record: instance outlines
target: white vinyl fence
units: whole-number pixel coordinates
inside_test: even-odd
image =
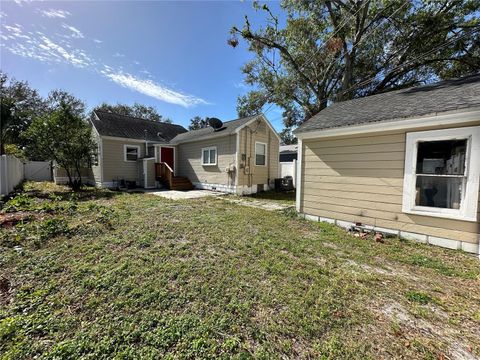
[[[24,165],[24,176],[25,180],[38,181],[52,181],[52,172],[51,163],[47,161],[27,161]]]
[[[13,191],[14,187],[16,186],[24,180],[24,165],[22,161],[15,157],[11,155],[0,155],[0,195],[5,195]]]
[[[291,161],[293,162],[280,162],[279,165],[279,177],[284,178],[282,177],[288,176],[292,176],[293,178],[293,183],[295,187],[296,181],[296,174],[297,164],[296,160]]]

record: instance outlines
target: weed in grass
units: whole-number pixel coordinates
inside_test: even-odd
[[[1,248],[0,277],[9,279],[8,295],[0,297],[0,358],[18,359],[41,358],[164,358],[227,359],[316,358],[361,359],[390,357],[416,359],[438,354],[437,348],[449,349],[451,338],[467,341],[475,349],[480,347],[480,340],[476,334],[480,319],[479,282],[462,274],[478,274],[478,263],[463,254],[392,239],[382,245],[354,238],[334,226],[301,220],[289,212],[270,212],[227,203],[216,198],[174,202],[146,194],[116,194],[87,189],[72,195],[67,188],[28,183],[24,187],[36,209],[47,204],[56,210],[70,206],[76,209],[58,214],[41,210],[39,215],[13,229],[0,229],[0,237],[20,234],[22,244],[29,244],[27,239],[43,237],[42,247],[27,247],[22,254],[10,248]],[[425,294],[439,294],[449,315],[432,317],[437,332],[433,334],[416,327],[410,317],[393,324],[393,312],[382,312],[383,306],[396,301],[403,304],[405,314],[413,314],[416,308],[431,308],[437,299],[432,296],[425,307]],[[420,338],[418,344],[404,345],[407,334],[409,339]],[[422,289],[407,296],[404,289]],[[453,275],[445,276],[441,263]],[[430,318],[416,319],[426,324]],[[456,322],[448,321],[455,312]],[[443,332],[451,337],[437,336]],[[386,268],[393,271],[374,271]]]
[[[409,301],[418,303],[422,305],[425,305],[433,301],[433,298],[428,294],[423,292],[415,291],[409,291],[406,293],[406,297]]]

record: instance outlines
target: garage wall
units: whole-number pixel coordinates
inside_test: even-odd
[[[300,203],[300,211],[306,214],[350,222],[359,222],[368,225],[427,235],[477,244],[480,231],[480,211],[476,222],[471,222],[407,214],[402,213],[402,201],[406,134],[407,130],[394,132],[370,134],[358,136],[324,138],[316,140],[304,140],[302,146],[302,169]],[[417,131],[438,129],[446,127],[432,127],[413,130]],[[480,125],[479,121],[464,126]]]

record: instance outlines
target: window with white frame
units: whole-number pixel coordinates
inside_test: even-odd
[[[207,166],[212,166],[217,165],[217,148],[215,147],[209,147],[205,148],[202,148],[202,165]]]
[[[139,146],[129,145],[124,145],[124,161],[136,161],[138,160],[140,151],[140,147]]]
[[[266,164],[266,145],[265,143],[257,142],[255,144],[255,165],[260,166],[265,166]]]
[[[480,127],[470,127],[407,133],[404,185],[402,210],[407,213],[456,219],[476,222],[478,202],[480,166]]]

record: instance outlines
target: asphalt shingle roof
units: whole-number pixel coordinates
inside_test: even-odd
[[[156,122],[139,118],[117,114],[99,110],[95,110],[96,117],[94,116],[90,119],[93,125],[101,136],[108,136],[153,141],[161,143],[167,143],[172,139],[179,134],[187,132],[185,128],[179,125],[160,122]]]
[[[310,131],[352,126],[363,124],[405,119],[480,106],[480,74],[448,80],[432,84],[403,89],[332,104],[302,124],[294,133],[302,133]]]
[[[241,118],[229,121],[223,123],[223,127],[219,130],[216,131],[210,127],[189,131],[178,135],[170,142],[176,144],[188,141],[194,141],[207,139],[211,139],[219,137],[226,135],[230,135],[234,133],[237,129],[251,120],[259,116],[257,115],[248,117]]]

